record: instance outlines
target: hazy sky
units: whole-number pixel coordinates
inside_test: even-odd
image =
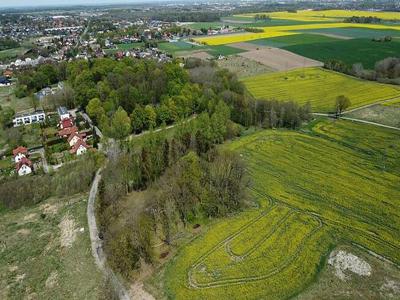
[[[145,1],[136,0],[0,0],[0,7],[15,7],[34,6],[38,6],[49,5],[53,6],[62,5],[66,5],[87,4],[103,4],[122,3],[145,2],[151,2],[149,0]]]

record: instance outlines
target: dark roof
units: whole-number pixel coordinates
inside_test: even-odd
[[[69,114],[68,113],[68,111],[66,107],[60,106],[57,110],[59,115]]]
[[[5,77],[2,77],[1,75],[0,79],[0,83],[5,84],[7,84],[11,82],[10,80]]]

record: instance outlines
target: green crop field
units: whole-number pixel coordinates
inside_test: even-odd
[[[326,120],[317,122],[298,132],[283,130],[264,130],[236,140],[223,146],[239,153],[246,162],[251,181],[250,192],[260,204],[259,209],[250,209],[240,214],[217,222],[207,231],[182,248],[177,255],[167,266],[164,276],[167,297],[174,299],[287,299],[300,294],[307,287],[317,280],[321,270],[325,268],[326,258],[332,249],[341,245],[358,246],[381,255],[396,264],[400,264],[400,219],[398,197],[400,190],[400,132],[343,121]]]
[[[170,53],[172,54],[178,51],[181,51],[198,50],[206,47],[201,46],[198,46],[188,43],[181,41],[177,41],[179,42],[173,42],[159,43],[158,46],[159,49]]]
[[[393,37],[400,36],[400,31],[396,30],[386,30],[378,29],[364,28],[347,27],[343,28],[326,28],[318,29],[302,30],[302,32],[307,33],[313,33],[329,34],[347,37],[356,38],[378,38],[386,36],[391,36]],[[385,24],[388,25],[393,26],[393,24]]]
[[[250,93],[257,98],[264,99],[272,99],[285,101],[290,100],[303,104],[310,101],[313,111],[324,112],[332,112],[336,97],[342,95],[349,97],[353,108],[400,96],[400,90],[398,87],[362,80],[327,70],[318,68],[308,68],[306,69],[299,69],[287,72],[269,73],[247,78],[243,80]]]
[[[298,34],[296,35],[282,36],[278,37],[261,39],[257,40],[250,41],[250,43],[266,46],[276,47],[280,48],[289,46],[294,45],[300,45],[307,44],[322,43],[335,42],[339,39],[316,34]]]
[[[25,54],[29,49],[24,47],[21,47],[17,48],[9,49],[1,51],[0,52],[0,62],[3,61],[5,61],[16,58],[21,55]]]
[[[374,42],[369,39],[354,39],[350,40],[344,40],[333,42],[324,43],[302,44],[295,45],[284,47],[283,48],[287,50],[303,56],[324,62],[325,61],[333,59],[338,59],[350,65],[357,63],[362,63],[365,68],[373,68],[376,62],[385,58],[398,56],[400,52],[400,41],[394,40],[390,42]]]
[[[100,292],[103,282],[102,275],[98,270],[92,257],[86,213],[87,195],[83,194],[65,198],[52,198],[31,207],[25,207],[10,211],[0,211],[0,231],[1,235],[0,250],[0,299],[11,299],[99,299]]]

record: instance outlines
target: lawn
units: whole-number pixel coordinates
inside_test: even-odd
[[[332,112],[336,97],[340,95],[346,95],[350,100],[353,108],[393,98],[400,95],[400,89],[397,87],[359,79],[327,70],[318,68],[306,68],[286,72],[270,73],[255,76],[244,79],[243,81],[250,92],[255,97],[261,99],[271,99],[283,101],[292,100],[300,104],[304,104],[309,101],[314,112]]]
[[[52,198],[32,207],[21,208],[17,210],[0,212],[0,230],[2,238],[0,252],[0,299],[99,299],[101,287],[103,282],[102,276],[97,269],[92,256],[86,215],[87,195],[77,195],[67,198]]]
[[[374,42],[369,39],[354,39],[352,40],[343,40],[335,42],[307,44],[303,44],[288,46],[282,48],[287,50],[306,57],[321,61],[326,61],[332,59],[338,59],[350,65],[357,63],[362,63],[365,68],[373,68],[376,62],[385,58],[398,56],[400,52],[400,41],[394,40],[393,41],[384,43],[380,42]]]
[[[3,61],[5,61],[16,58],[21,55],[25,54],[29,49],[24,47],[18,47],[20,48],[16,48],[4,50],[0,51],[0,62]]]
[[[279,36],[281,37],[268,38],[250,41],[251,43],[263,46],[269,46],[274,47],[281,48],[294,45],[313,44],[318,43],[326,43],[340,41],[336,38],[315,34],[295,34],[297,35]]]
[[[400,219],[398,197],[400,190],[400,132],[343,121],[324,120],[316,122],[301,131],[275,130],[262,130],[222,146],[238,153],[246,163],[251,182],[250,192],[260,204],[259,209],[249,209],[237,215],[218,221],[203,234],[184,246],[173,260],[169,262],[162,277],[165,283],[166,296],[171,299],[288,299],[300,294],[304,289],[316,281],[322,269],[326,269],[326,258],[336,246],[347,245],[353,247],[355,243],[398,264],[400,260]],[[364,294],[374,292],[384,298],[389,295],[382,291],[379,284],[374,291],[355,290],[357,297],[364,299]],[[349,294],[339,289],[337,298],[346,298]]]
[[[31,98],[29,97],[19,98],[15,97],[14,93],[13,92],[14,87],[12,86],[8,86],[10,87],[0,87],[0,105],[3,106],[10,106],[16,112],[18,112],[30,109],[33,107],[33,103]]]
[[[167,42],[159,43],[158,46],[159,49],[165,51],[169,53],[174,54],[179,51],[185,51],[198,50],[203,48],[205,48],[201,46],[197,46],[183,41],[179,41],[175,42]]]

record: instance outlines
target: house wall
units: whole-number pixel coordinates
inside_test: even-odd
[[[21,159],[25,157],[25,155],[21,153],[19,153],[15,156],[14,160],[15,158],[15,163],[18,163]]]
[[[18,171],[18,175],[21,176],[26,175],[32,173],[32,169],[28,166],[27,165],[23,165]]]
[[[45,121],[45,114],[43,113],[39,113],[41,114],[36,114],[24,116],[17,117],[13,119],[14,127],[31,124],[36,123],[41,123]]]

